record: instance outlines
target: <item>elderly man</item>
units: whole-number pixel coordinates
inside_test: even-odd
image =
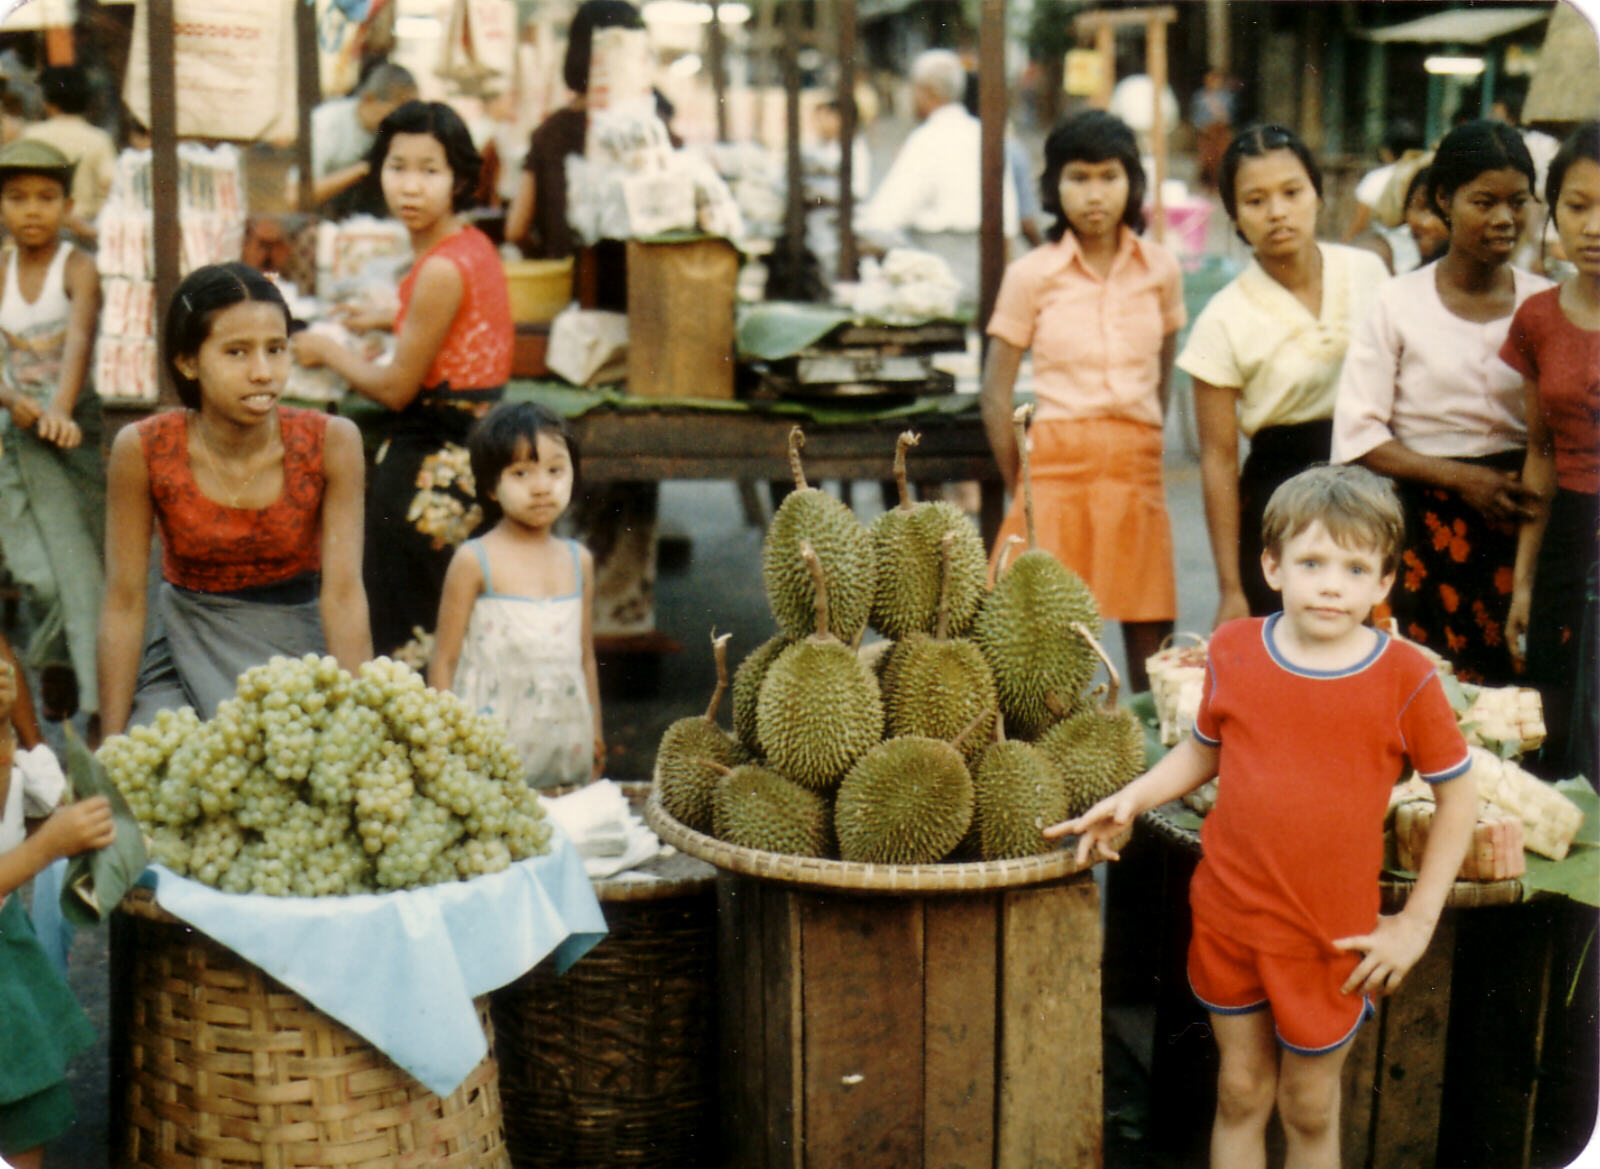
[[[374,143],[378,126],[390,112],[418,96],[418,87],[411,73],[401,65],[386,63],[376,67],[352,95],[323,102],[312,111],[312,138],[313,202],[334,219],[361,212],[382,216],[388,213],[376,184],[363,185],[370,171],[366,155]]]
[[[962,287],[961,302],[971,308],[978,301],[981,154],[979,121],[962,106],[967,74],[958,55],[947,50],[930,50],[918,56],[911,70],[913,105],[920,124],[908,135],[885,178],[857,220],[857,231],[878,247],[908,246],[937,254],[947,261]],[[1008,240],[1018,233],[1017,199],[1010,174],[1005,175],[1003,232]]]

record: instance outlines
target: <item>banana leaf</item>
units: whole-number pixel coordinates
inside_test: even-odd
[[[1582,809],[1585,818],[1565,858],[1558,862],[1530,853],[1526,855],[1526,871],[1522,881],[1526,897],[1542,894],[1565,896],[1583,904],[1600,907],[1600,797],[1593,786],[1582,776],[1556,782],[1554,786]]]
[[[60,899],[61,912],[68,921],[83,928],[99,925],[143,872],[148,862],[142,831],[122,795],[88,747],[69,724],[63,727],[66,741],[67,772],[74,798],[80,800],[103,794],[110,800],[116,831],[114,843],[103,849],[79,854],[70,859]]]
[[[736,346],[740,356],[773,361],[793,356],[821,340],[840,326],[853,320],[852,312],[842,307],[798,302],[773,301],[753,305],[741,314],[737,325]]]

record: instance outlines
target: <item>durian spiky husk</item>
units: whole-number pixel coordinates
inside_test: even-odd
[[[933,863],[947,858],[966,834],[973,814],[973,784],[960,752],[948,743],[918,736],[888,739],[865,754],[842,780],[835,804],[835,826],[841,858],[848,861],[909,864]]]
[[[763,643],[746,657],[735,672],[732,684],[732,714],[734,734],[746,749],[758,758],[762,753],[757,728],[757,706],[761,684],[772,663],[782,651],[794,643],[794,639],[780,634]]]
[[[681,823],[699,832],[710,832],[712,824],[712,792],[721,775],[719,768],[730,768],[740,764],[742,753],[738,743],[705,715],[676,720],[664,732],[659,744],[653,771],[653,778],[665,810]]]
[[[1091,703],[1045,732],[1037,745],[1054,763],[1061,773],[1067,795],[1067,817],[1080,816],[1096,803],[1124,787],[1144,770],[1146,753],[1144,731],[1133,711],[1120,707],[1110,712],[1097,703]]]
[[[757,707],[757,736],[768,762],[784,775],[813,790],[830,790],[862,754],[883,738],[884,711],[876,677],[849,646],[836,642],[807,638],[784,649],[769,668],[760,688]]]
[[[954,534],[948,624],[950,636],[963,636],[970,630],[982,598],[987,563],[980,535],[968,517],[951,503],[935,500],[884,512],[874,520],[871,529],[877,576],[871,616],[871,626],[886,637],[898,640],[918,632],[933,631],[939,604],[942,540],[947,532]]]
[[[1054,694],[1064,705],[1071,706],[1093,676],[1099,659],[1072,627],[1077,621],[1098,632],[1101,626],[1098,608],[1085,583],[1047,552],[1036,548],[1017,557],[985,597],[972,633],[993,672],[1002,713],[1014,737],[1031,740],[1038,737],[1054,720],[1047,698]]]
[[[885,678],[884,692],[887,732],[890,736],[918,735],[950,742],[981,715],[985,717],[963,742],[962,754],[969,763],[977,757],[992,736],[996,714],[996,692],[992,672],[975,643],[964,639],[940,640],[918,632],[899,644]]]
[[[975,817],[979,855],[986,860],[1010,859],[1051,852],[1056,845],[1042,836],[1042,829],[1066,818],[1068,803],[1064,776],[1038,746],[1017,740],[1004,740],[989,745],[974,769]]]
[[[713,830],[717,838],[738,846],[791,855],[825,857],[832,851],[832,817],[827,801],[771,769],[753,764],[735,768],[717,782],[713,798]]]

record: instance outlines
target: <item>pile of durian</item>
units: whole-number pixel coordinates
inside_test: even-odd
[[[991,587],[981,538],[967,516],[947,501],[910,503],[905,462],[916,435],[900,435],[894,465],[901,503],[864,527],[844,504],[805,482],[798,426],[789,437],[795,487],[769,525],[763,551],[763,584],[780,633],[748,654],[732,678],[733,733],[716,721],[728,680],[725,636],[713,639],[719,680],[705,714],[673,722],[660,741],[653,775],[662,808],[684,826],[738,846],[783,854],[889,864],[1018,858],[1055,850],[1041,829],[1079,813],[1132,780],[1145,766],[1145,734],[1137,716],[1117,703],[1119,678],[1097,640],[1102,621],[1085,583],[1036,544],[1025,435],[1029,406],[1016,412],[1029,548],[1012,559],[1013,536],[999,559]],[[1102,662],[1110,677],[1102,695],[1086,693]],[[861,646],[868,626],[887,640]]]

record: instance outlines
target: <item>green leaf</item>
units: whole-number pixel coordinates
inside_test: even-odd
[[[756,304],[741,315],[737,325],[736,346],[741,356],[773,361],[793,356],[821,340],[840,326],[854,320],[850,310],[835,306],[781,301]]]
[[[113,843],[104,849],[79,854],[70,859],[60,902],[62,915],[78,927],[98,926],[145,869],[148,861],[141,830],[128,805],[99,762],[69,724],[64,725],[69,780],[75,800],[80,800],[103,794],[110,801],[117,835]]]
[[[1452,674],[1440,674],[1440,680],[1450,707],[1459,714],[1465,713],[1470,707],[1472,700],[1467,694],[1463,684]]]

